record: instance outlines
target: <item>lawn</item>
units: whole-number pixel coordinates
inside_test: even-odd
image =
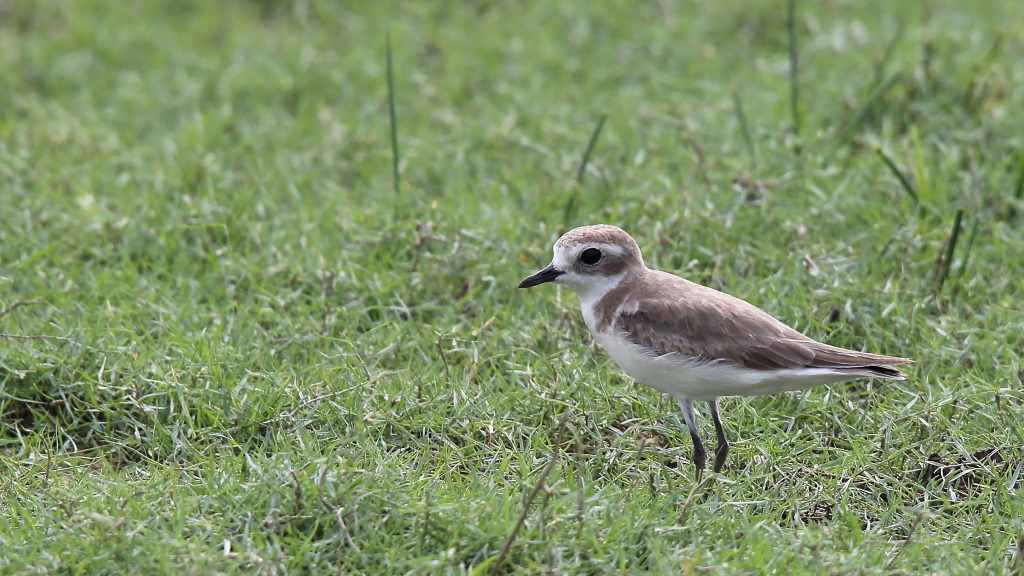
[[[0,572],[12,574],[678,574],[1020,574],[1024,567],[1024,383],[1024,2],[941,1],[497,2],[478,0],[425,2],[0,0]],[[650,265],[747,299],[809,335],[835,345],[916,359],[903,383],[864,380],[767,397],[722,399],[722,413],[733,447],[726,469],[695,484],[688,437],[673,400],[628,379],[592,341],[569,289],[516,290],[517,281],[548,263],[551,243],[568,228],[597,222],[620,225],[635,236]],[[697,418],[705,439],[714,436],[704,411]]]

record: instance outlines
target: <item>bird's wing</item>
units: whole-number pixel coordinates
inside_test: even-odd
[[[614,323],[614,328],[655,356],[671,355],[704,361],[726,361],[738,366],[756,370],[815,368],[850,369],[911,362],[907,359],[863,353],[822,344],[789,327],[753,305],[720,292],[708,289],[698,298],[642,298],[621,309]]]

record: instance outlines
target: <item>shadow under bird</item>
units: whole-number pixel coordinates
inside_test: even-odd
[[[693,460],[698,480],[706,464],[706,452],[695,424],[694,401],[706,402],[715,426],[717,442],[713,471],[719,472],[726,460],[729,448],[717,406],[718,397],[766,395],[864,377],[903,380],[905,374],[886,366],[911,363],[911,359],[860,352],[820,343],[790,327],[746,301],[671,274],[646,268],[638,244],[624,231],[608,224],[575,228],[558,239],[553,247],[553,259],[548,266],[521,281],[518,288],[528,288],[549,282],[567,285],[579,295],[585,323],[597,341],[626,373],[642,383],[676,397],[694,446]]]

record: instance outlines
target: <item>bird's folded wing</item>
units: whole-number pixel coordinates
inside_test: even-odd
[[[908,362],[906,359],[862,353],[820,343],[791,328],[749,303],[730,297],[711,299],[688,300],[642,299],[620,313],[614,323],[615,328],[654,356],[670,355],[701,361],[726,361],[738,366],[758,370],[813,368],[848,368]]]

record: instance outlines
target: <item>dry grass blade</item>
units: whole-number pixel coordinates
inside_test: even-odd
[[[507,557],[529,512],[531,506],[539,493],[543,490],[547,478],[557,462],[561,449],[563,437],[570,412],[566,411],[556,428],[552,450],[548,463],[542,471],[533,488],[523,502],[523,509],[507,538],[499,554],[493,562],[490,575],[495,576],[499,571],[503,563]]]

